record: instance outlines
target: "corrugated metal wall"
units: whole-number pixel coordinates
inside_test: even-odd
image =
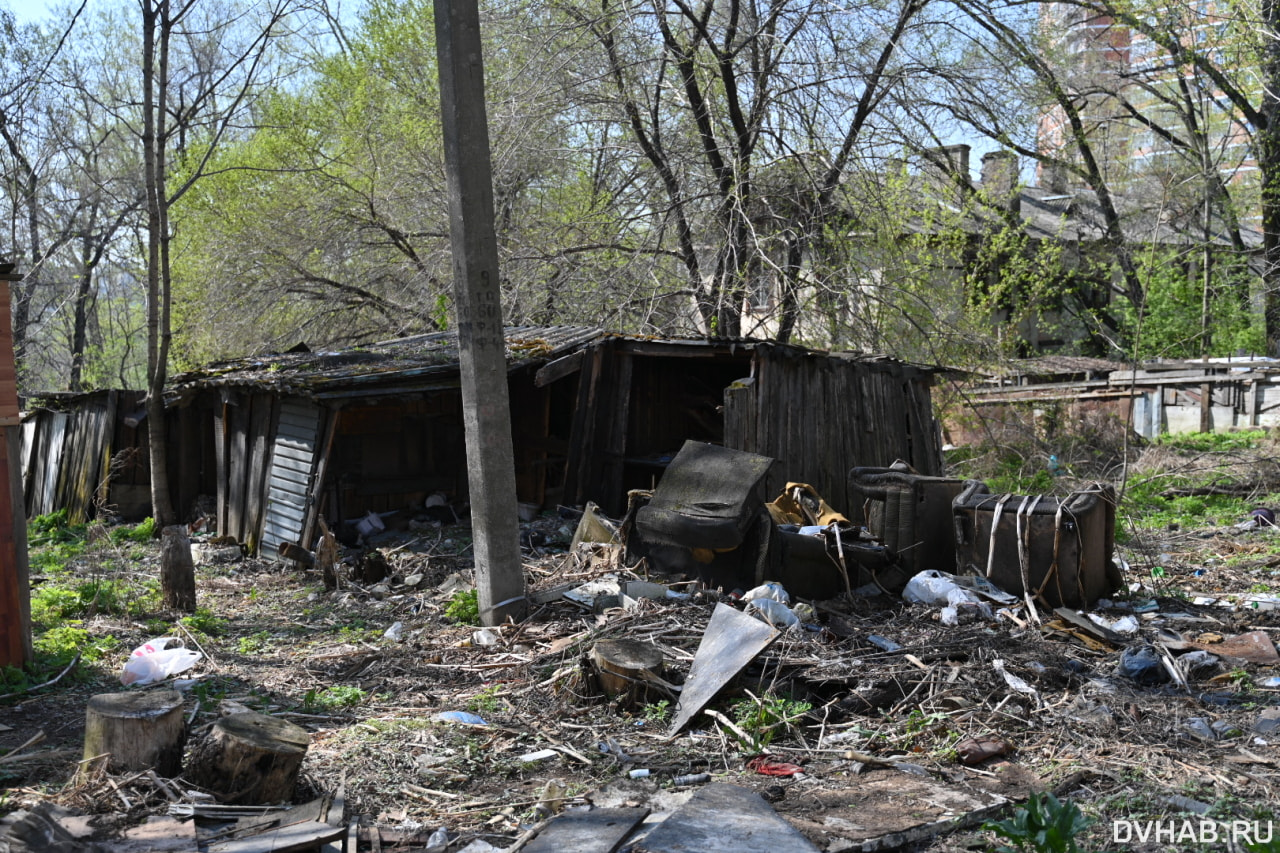
[[[296,543],[302,539],[315,466],[320,417],[320,408],[304,399],[288,398],[281,401],[279,418],[272,452],[260,553],[264,557],[276,558],[280,542]]]

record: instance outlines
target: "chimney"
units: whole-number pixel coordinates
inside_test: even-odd
[[[1014,207],[1017,199],[1018,167],[1018,159],[1016,153],[1009,151],[993,151],[983,155],[981,163],[981,191],[990,203],[1001,206]]]
[[[1068,172],[1063,164],[1053,161],[1042,161],[1039,168],[1039,183],[1042,188],[1053,194],[1064,194],[1068,192]]]
[[[959,144],[928,149],[925,153],[926,163],[926,169],[941,177],[949,179],[955,176],[967,181],[969,176],[970,146],[966,144]]]

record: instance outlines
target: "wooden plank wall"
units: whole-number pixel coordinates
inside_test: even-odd
[[[225,536],[231,536],[248,547],[251,552],[257,550],[262,532],[268,471],[268,449],[274,438],[277,400],[272,393],[228,394],[220,419],[215,419],[215,438],[219,439],[218,490],[219,534]]]
[[[941,470],[940,443],[931,408],[928,374],[918,368],[894,362],[873,362],[810,354],[792,347],[757,347],[754,383],[726,390],[726,446],[774,457],[780,461],[766,480],[766,494],[776,495],[789,480],[809,483],[838,510],[848,509],[847,472],[854,466],[884,466],[901,457],[922,473],[933,474]]]
[[[95,501],[109,502],[109,492],[104,488],[109,475],[118,414],[119,391],[104,391],[82,399],[71,412],[41,410],[30,416],[23,432],[25,468],[23,479],[27,517],[46,514],[65,508],[70,522],[80,524],[96,514]]]

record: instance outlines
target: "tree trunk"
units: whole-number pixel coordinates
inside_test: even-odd
[[[110,753],[109,768],[115,773],[153,768],[160,776],[173,777],[181,773],[186,731],[181,694],[174,690],[149,690],[94,695],[87,704],[84,744],[84,760]]]
[[[215,792],[226,803],[261,804],[285,802],[291,800],[310,737],[306,730],[289,722],[254,712],[247,712],[223,717],[215,723],[208,737],[193,749],[188,774],[192,781]]]
[[[161,558],[161,582],[164,606],[168,608],[190,613],[196,609],[196,594],[194,572],[194,562],[192,557],[190,541],[183,526],[174,525],[163,528]]]

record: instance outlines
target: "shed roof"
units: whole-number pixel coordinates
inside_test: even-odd
[[[354,396],[456,386],[460,360],[457,331],[445,331],[390,340],[341,351],[271,353],[218,362],[174,377],[171,387],[179,393],[206,388],[250,388],[324,398]],[[510,368],[547,361],[583,345],[602,334],[599,329],[567,326],[521,326],[507,328],[505,336],[507,358]]]

